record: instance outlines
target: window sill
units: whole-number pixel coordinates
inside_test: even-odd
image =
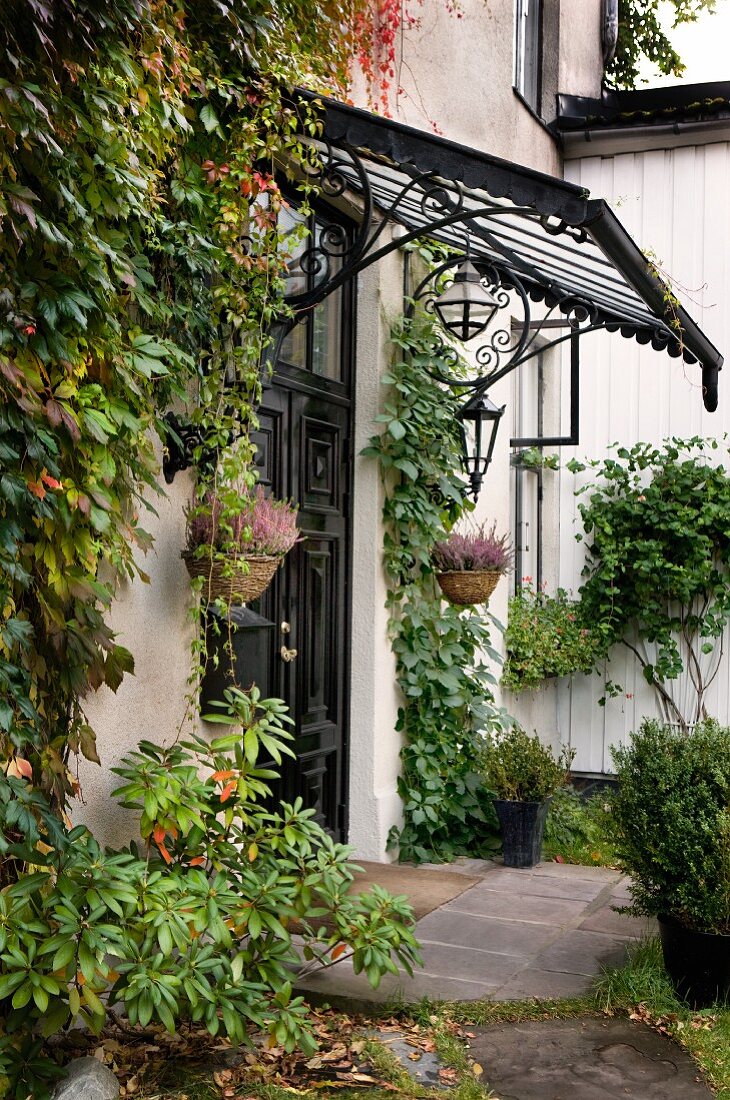
[[[528,113],[553,140],[558,145],[558,138],[549,125],[534,108],[517,88],[513,85],[513,93]]]

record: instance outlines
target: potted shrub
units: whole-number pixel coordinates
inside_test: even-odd
[[[456,605],[465,606],[487,602],[499,579],[508,569],[511,563],[512,555],[507,536],[496,536],[496,523],[488,531],[483,523],[473,531],[464,533],[451,531],[447,538],[435,544],[431,552],[431,558],[441,590],[448,600]]]
[[[181,554],[192,577],[203,576],[208,583],[204,594],[210,602],[220,597],[229,605],[245,603],[255,599],[265,591],[286,554],[299,539],[296,504],[265,495],[263,487],[259,485],[254,492],[245,489],[240,496],[233,495],[234,504],[230,504],[231,494],[227,489],[224,495],[210,489],[188,516],[186,548]]]
[[[487,738],[483,754],[483,770],[486,783],[495,795],[493,804],[501,827],[504,864],[508,867],[530,867],[540,862],[544,829],[550,802],[554,793],[568,782],[571,764],[576,751],[564,745],[556,758],[551,748],[542,744],[537,735],[530,736],[519,726],[504,733]]]
[[[632,912],[658,918],[665,964],[678,995],[697,1008],[730,996],[730,730],[710,720],[697,724],[689,734],[655,721],[645,721],[628,746],[613,750],[619,784],[612,798],[608,824],[619,865],[631,876]]]

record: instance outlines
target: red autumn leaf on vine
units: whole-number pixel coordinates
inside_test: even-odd
[[[270,210],[264,210],[258,207],[254,215],[254,220],[259,228],[259,229],[264,230],[276,223],[276,216],[274,212]]]
[[[45,471],[41,474],[41,479],[44,484],[50,488],[55,489],[62,489],[62,483]]]
[[[20,757],[15,757],[14,763],[16,768],[20,775],[26,779],[31,780],[32,778],[32,767],[29,761]]]
[[[204,856],[193,857],[189,862],[189,866],[194,867],[204,865],[206,861],[206,857]]]
[[[346,944],[342,943],[338,943],[333,949],[331,953],[331,957],[333,961],[337,960],[344,953],[346,949]]]
[[[226,802],[236,788],[237,784],[235,781],[230,781],[232,782],[227,783],[220,793],[220,802]]]
[[[165,839],[166,834],[166,830],[160,825],[156,825],[153,830],[153,838],[156,844],[159,845],[163,843]]]
[[[39,498],[37,499],[43,500],[47,494],[44,487],[40,481],[34,481],[28,480],[28,490]]]
[[[235,773],[231,768],[227,770],[223,770],[213,773],[212,778],[217,781],[223,781],[228,780],[233,777]]]
[[[228,164],[217,165],[211,160],[207,160],[202,163],[201,167],[207,176],[208,182],[212,183],[230,173],[230,168]]]

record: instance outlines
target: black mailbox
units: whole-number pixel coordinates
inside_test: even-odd
[[[215,713],[216,708],[211,708],[212,701],[222,701],[224,690],[233,685],[245,690],[255,683],[264,699],[269,697],[273,656],[273,633],[275,624],[247,607],[232,607],[226,616],[211,609],[206,613],[206,639],[208,658],[206,671],[201,684],[200,702],[202,714]]]

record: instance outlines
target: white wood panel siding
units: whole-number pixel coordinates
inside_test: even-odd
[[[637,242],[674,281],[677,294],[714,343],[730,360],[730,141],[716,144],[582,159],[566,163],[566,177],[588,188],[594,197],[606,197]],[[581,351],[580,445],[562,450],[563,464],[572,457],[603,458],[612,442],[660,441],[668,436],[716,435],[730,431],[730,366],[720,373],[719,410],[709,415],[702,406],[699,370],[615,335],[597,334],[584,338]],[[635,666],[619,652],[609,663],[610,678],[624,685],[624,695],[598,707],[601,685],[598,677],[578,677],[558,682],[558,735],[578,749],[574,768],[591,773],[611,772],[610,745],[625,741],[644,715],[655,713],[653,697]],[[560,475],[558,583],[574,592],[579,586],[584,553],[574,534],[581,528],[574,491],[580,481],[562,467]],[[709,709],[721,722],[730,724],[730,661],[726,657],[709,699]],[[546,713],[542,735],[555,740],[552,713]]]

